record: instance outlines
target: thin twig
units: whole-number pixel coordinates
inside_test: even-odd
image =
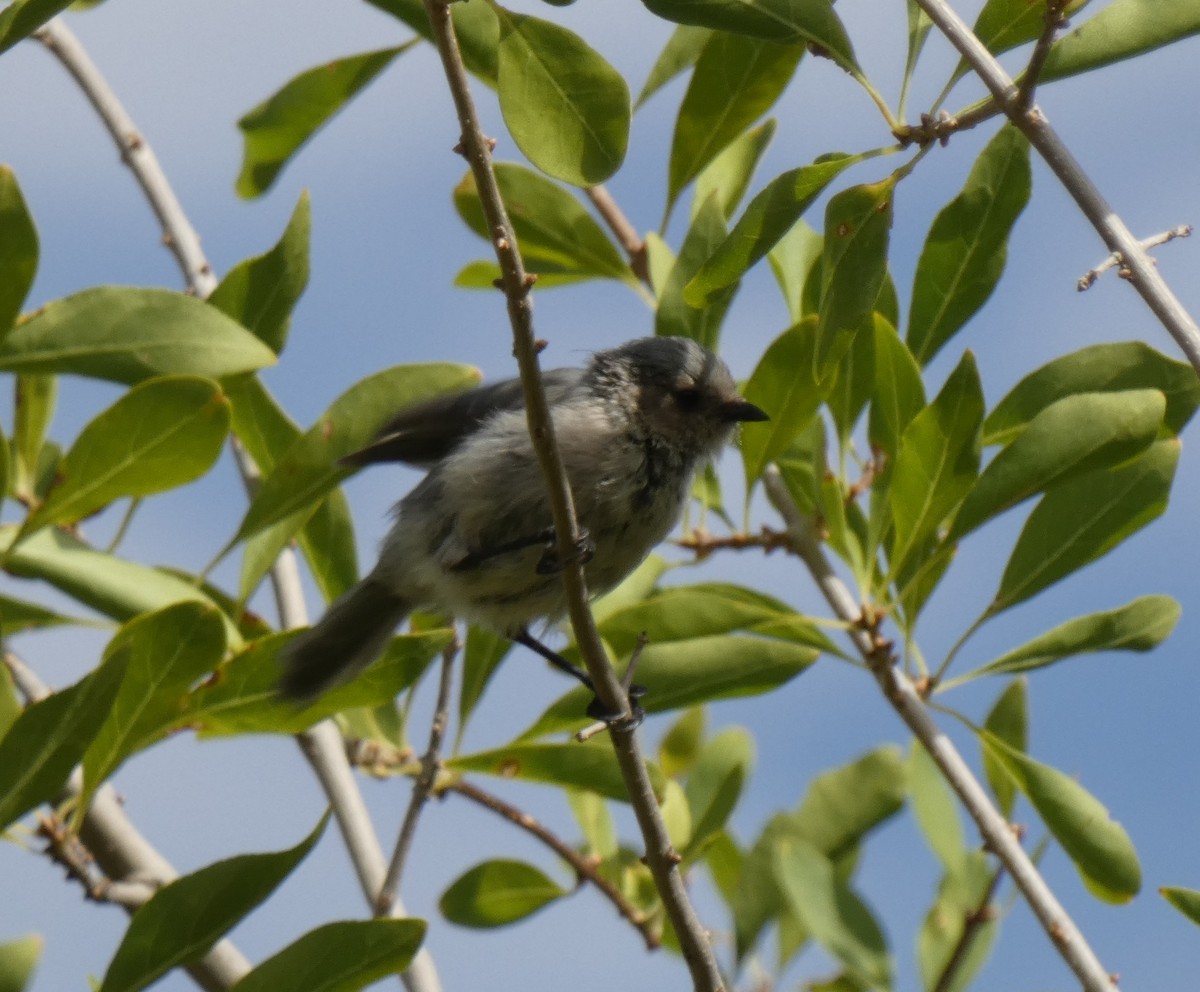
[[[1067,26],[1064,11],[1068,0],[1044,0],[1046,9],[1044,14],[1045,22],[1043,30],[1036,43],[1020,83],[1016,104],[1016,108],[1021,111],[1026,111],[1032,106],[1034,94],[1047,58],[1059,31]]]
[[[206,299],[219,283],[201,247],[200,240],[150,146],[73,33],[60,18],[53,19],[34,35],[56,56],[79,85],[112,136],[163,228],[163,241],[175,256],[191,293]],[[336,725],[328,719],[296,737],[329,799],[367,901],[372,907],[385,872],[383,851],[352,772]],[[295,551],[285,548],[269,572],[283,629],[290,629],[308,623]],[[440,992],[441,987],[429,953],[422,947],[401,979],[410,992]],[[258,472],[251,457],[234,438],[233,450],[242,478],[249,483]],[[397,901],[396,912],[401,915],[404,909]]]
[[[628,255],[630,268],[636,277],[648,286],[650,285],[646,244],[644,240],[613,198],[605,186],[598,185],[585,188],[586,194]]]
[[[431,794],[441,762],[441,746],[449,720],[453,669],[453,664],[461,646],[457,635],[443,652],[437,699],[431,724],[428,747],[421,761],[421,769],[414,782],[412,795],[386,876],[377,896],[376,913],[382,916],[389,915],[395,902],[407,857],[412,844],[418,819]]]
[[[1018,841],[1006,819],[997,809],[949,737],[937,726],[912,681],[897,666],[892,645],[877,633],[877,621],[865,616],[850,591],[836,574],[815,537],[811,523],[796,507],[778,470],[772,465],[763,476],[767,497],[785,521],[794,542],[796,552],[803,559],[823,596],[836,614],[850,625],[850,636],[878,682],[883,694],[929,753],[979,829],[985,842],[1009,872],[1055,947],[1080,980],[1086,992],[1113,992],[1117,987]]]
[[[1104,272],[1111,268],[1119,266],[1118,275],[1124,278],[1128,277],[1128,270],[1124,265],[1124,261],[1120,253],[1112,253],[1100,264],[1086,273],[1077,282],[1078,291],[1083,292],[1090,288]],[[1184,224],[1140,241],[1141,246],[1147,250],[1167,243],[1178,238],[1189,237],[1193,232],[1192,226]]]
[[[786,532],[772,529],[764,525],[759,533],[738,532],[720,537],[714,535],[700,527],[694,529],[684,537],[670,542],[677,546],[692,551],[695,555],[697,561],[702,561],[717,551],[726,550],[740,550],[760,549],[769,554],[776,550],[790,550],[790,538]]]
[[[1070,194],[1112,253],[1120,253],[1129,270],[1129,279],[1155,315],[1175,340],[1195,369],[1200,373],[1200,328],[1168,286],[1136,239],[1069,151],[1038,107],[1021,108],[1019,90],[1009,75],[945,0],[915,0],[978,75],[1015,125],[1021,130]]]
[[[642,936],[648,949],[652,950],[660,946],[660,940],[651,920],[626,899],[615,885],[596,870],[596,865],[527,813],[469,782],[458,780],[444,785],[440,791],[461,795],[498,814],[544,843],[571,866],[579,880],[590,882],[611,902],[623,918],[635,927]]]
[[[985,924],[995,919],[995,911],[991,904],[1005,872],[1002,864],[995,870],[978,904],[966,914],[961,931],[953,949],[934,985],[932,992],[948,992],[953,988],[959,970],[979,933]]]
[[[178,878],[178,871],[140,833],[126,814],[112,785],[104,784],[96,792],[80,826],[79,841],[86,854],[113,884],[128,883],[143,886],[152,891]],[[206,992],[227,992],[251,969],[250,963],[231,941],[226,938],[219,941],[201,958],[186,967],[188,974]],[[13,682],[28,704],[47,697],[51,692],[33,670],[10,652],[5,652],[4,662],[13,676]],[[82,770],[77,766],[72,772],[60,797],[63,801],[75,803],[82,797],[84,786]],[[132,913],[136,907],[122,903],[127,912]],[[48,853],[57,860],[57,849]]]
[[[609,712],[622,714],[625,720],[615,723],[610,737],[646,847],[645,858],[674,929],[697,992],[715,992],[724,986],[707,934],[695,914],[678,868],[679,858],[672,846],[641,754],[635,728],[627,722],[632,710],[606,657],[589,607],[584,571],[576,552],[580,536],[569,485],[557,445],[540,374],[538,345],[532,329],[531,279],[527,276],[493,172],[489,144],[481,129],[446,0],[423,0],[461,127],[461,144],[473,174],[500,267],[523,389],[530,436],[548,492],[559,560],[566,563],[561,573],[573,632],[599,701]]]

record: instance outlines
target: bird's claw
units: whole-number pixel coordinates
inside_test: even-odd
[[[594,697],[588,706],[586,712],[589,717],[606,725],[611,730],[615,729],[629,731],[636,729],[644,720],[646,713],[639,700],[646,695],[646,686],[634,684],[628,688],[629,715],[626,716],[620,712],[609,712],[598,697]]]
[[[573,550],[566,560],[559,555],[553,534],[550,538],[536,568],[537,573],[543,575],[555,574],[563,570],[570,561],[576,561],[583,566],[591,561],[595,554],[596,548],[595,544],[586,528],[581,528]]]

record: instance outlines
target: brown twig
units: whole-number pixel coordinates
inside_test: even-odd
[[[1044,0],[1046,8],[1044,16],[1045,22],[1043,30],[1038,39],[1022,77],[1016,100],[1016,109],[1025,112],[1032,106],[1034,94],[1046,61],[1058,32],[1068,25],[1064,13],[1068,0]]]
[[[904,125],[892,131],[903,147],[915,144],[922,148],[935,141],[945,147],[952,134],[971,129],[979,124],[1003,113],[1002,107],[992,98],[958,114],[951,114],[943,110],[936,115],[922,113],[919,125]]]
[[[721,537],[716,536],[702,528],[696,528],[686,536],[673,541],[676,546],[692,551],[698,561],[702,561],[717,551],[761,549],[768,554],[776,550],[791,550],[791,543],[787,532],[775,530],[764,525],[758,534],[740,532]]]
[[[421,769],[414,782],[411,800],[400,831],[390,865],[376,900],[376,916],[388,916],[392,913],[408,853],[411,847],[418,819],[432,792],[441,763],[440,752],[449,717],[453,664],[461,646],[457,634],[443,652],[438,694],[430,730],[428,747],[421,761]]]
[[[461,128],[461,144],[472,171],[499,264],[523,389],[530,436],[547,489],[559,560],[565,563],[561,573],[571,626],[598,699],[607,711],[623,715],[611,728],[614,750],[646,848],[645,857],[666,911],[676,931],[696,992],[716,992],[724,987],[708,937],[691,905],[640,749],[629,702],[609,664],[589,607],[584,570],[577,552],[580,534],[568,481],[555,438],[541,377],[529,295],[533,280],[527,275],[492,169],[491,152],[479,122],[446,0],[423,0]]]
[[[598,872],[594,862],[569,845],[533,817],[518,808],[464,780],[456,780],[443,786],[442,791],[458,794],[499,815],[533,836],[552,850],[570,865],[580,882],[586,881],[596,887],[613,905],[617,910],[642,936],[648,949],[653,950],[660,946],[660,939],[650,919],[627,900],[614,884]]]
[[[628,255],[630,268],[636,277],[648,286],[650,285],[646,245],[644,240],[613,198],[605,186],[598,185],[584,189],[586,194]]]
[[[1130,274],[1124,263],[1122,253],[1116,252],[1111,254],[1099,265],[1085,273],[1077,282],[1078,291],[1083,292],[1090,288],[1104,272],[1119,265],[1117,275],[1122,278],[1128,278]],[[1158,234],[1139,242],[1141,247],[1147,250],[1167,243],[1178,238],[1189,237],[1193,232],[1192,226],[1184,224]]]
[[[977,906],[968,911],[963,922],[963,927],[953,949],[933,987],[933,992],[948,992],[953,986],[959,969],[983,925],[995,919],[995,910],[991,905],[1004,873],[1003,865],[999,865],[994,872],[984,893]]]

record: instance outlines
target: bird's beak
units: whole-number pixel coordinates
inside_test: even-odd
[[[769,415],[756,405],[745,400],[740,397],[735,397],[724,402],[720,407],[722,419],[731,422],[760,422],[770,420]]]

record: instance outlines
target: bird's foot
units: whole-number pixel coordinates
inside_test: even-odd
[[[536,567],[538,574],[545,575],[555,574],[561,571],[573,560],[584,566],[594,558],[596,547],[586,528],[580,528],[579,535],[574,547],[566,559],[560,556],[554,534],[551,532],[544,551]]]

